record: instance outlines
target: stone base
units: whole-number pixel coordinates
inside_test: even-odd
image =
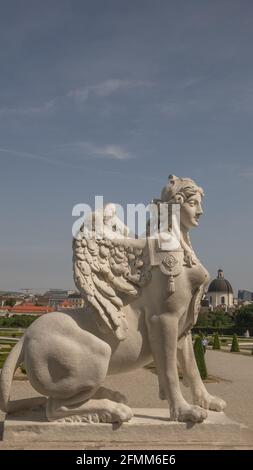
[[[43,408],[36,411],[24,411],[6,416],[4,424],[3,441],[16,442],[76,442],[86,442],[123,443],[144,444],[150,442],[162,444],[193,444],[208,445],[213,444],[234,446],[244,442],[244,437],[247,433],[248,427],[231,420],[222,412],[208,412],[208,417],[203,423],[181,423],[168,421],[168,409],[134,409],[134,416],[130,422],[122,424],[100,424],[57,422],[47,422]]]

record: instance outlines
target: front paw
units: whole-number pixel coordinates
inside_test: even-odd
[[[198,406],[191,405],[187,404],[182,405],[178,407],[171,407],[170,410],[170,421],[191,422],[198,423],[196,422],[201,422],[207,418],[207,412]]]
[[[226,402],[222,399],[218,397],[211,395],[208,393],[204,393],[194,398],[194,404],[199,406],[202,408],[220,412],[220,411],[224,410],[226,406]]]

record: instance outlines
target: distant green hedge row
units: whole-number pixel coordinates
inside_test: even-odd
[[[0,328],[3,327],[7,327],[12,328],[10,327],[21,328],[27,328],[32,322],[36,320],[37,316],[25,315],[16,315],[7,318],[5,317],[0,318]]]

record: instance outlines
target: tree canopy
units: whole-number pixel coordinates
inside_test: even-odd
[[[242,307],[235,312],[235,325],[239,327],[253,327],[253,304],[251,304]]]

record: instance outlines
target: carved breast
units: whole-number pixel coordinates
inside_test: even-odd
[[[195,289],[203,285],[205,286],[209,283],[210,279],[210,276],[208,272],[204,266],[198,261],[196,265],[194,265],[191,267],[185,267],[185,271],[192,290],[195,291]]]

